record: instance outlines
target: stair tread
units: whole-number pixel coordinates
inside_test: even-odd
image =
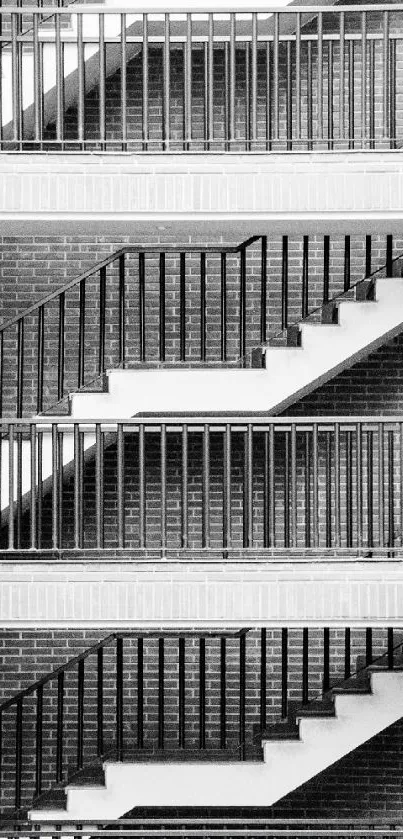
[[[43,793],[34,801],[31,810],[43,810],[66,809],[67,801],[67,796],[64,788],[54,788]]]

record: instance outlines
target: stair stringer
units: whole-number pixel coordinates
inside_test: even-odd
[[[370,671],[370,693],[337,693],[334,697],[334,717],[324,716],[298,717],[299,740],[263,741],[263,762],[210,763],[204,762],[104,762],[105,784],[81,787],[75,783],[66,787],[67,801],[65,810],[35,809],[30,811],[29,818],[37,822],[51,822],[115,819],[137,806],[173,807],[265,807],[270,806],[401,718],[403,705],[403,671]]]

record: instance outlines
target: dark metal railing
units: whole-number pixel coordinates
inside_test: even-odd
[[[195,837],[225,839],[230,831],[231,836],[249,839],[260,837],[264,839],[316,839],[331,839],[336,836],[345,839],[389,839],[403,836],[403,825],[389,817],[375,816],[371,819],[351,815],[344,818],[296,818],[284,819],[260,818],[249,814],[242,817],[230,813],[226,816],[211,818],[207,812],[201,811],[198,817],[181,817],[175,818],[168,814],[163,818],[154,817],[128,818],[99,822],[94,828],[94,821],[65,821],[60,825],[50,828],[20,819],[16,820],[3,819],[0,837],[7,839],[11,836],[17,838],[32,835],[37,836],[39,826],[41,836],[64,837],[67,825],[74,829],[74,836],[81,837],[90,835],[96,837],[120,837],[123,832],[126,839],[138,836],[154,839],[163,835],[174,839]],[[357,826],[351,827],[352,819]]]
[[[258,365],[259,348],[275,337],[337,296],[347,292],[363,277],[398,274],[402,267],[401,256],[393,258],[393,236],[387,235],[384,255],[376,255],[377,264],[385,264],[375,272],[372,238],[366,235],[365,249],[359,248],[353,262],[351,254],[355,241],[349,236],[333,241],[327,235],[315,249],[315,274],[311,277],[310,238],[303,235],[300,249],[292,249],[293,264],[296,251],[301,265],[290,264],[288,236],[281,237],[280,248],[274,250],[267,236],[254,236],[235,247],[225,245],[139,248],[127,246],[109,256],[0,326],[0,416],[25,416],[48,411],[71,392],[89,386],[103,387],[100,379],[107,369],[119,367],[177,365]],[[318,252],[323,264],[322,276],[318,279],[317,267]],[[330,255],[333,263],[330,277]],[[58,413],[66,406],[59,405]]]
[[[128,246],[114,253],[10,320],[0,327],[0,415],[14,413],[19,417],[35,412],[40,413],[61,400],[72,390],[78,390],[91,383],[109,367],[128,367],[138,364],[220,364],[235,363],[265,337],[263,328],[247,322],[247,304],[253,293],[253,305],[259,305],[263,296],[248,288],[246,270],[249,249],[260,237],[253,237],[237,246],[186,246],[182,248],[155,246],[146,249]],[[266,284],[265,264],[261,258],[261,288]],[[267,247],[267,237],[261,237],[260,251]]]
[[[74,777],[79,784],[82,771],[90,769],[99,779],[103,760],[140,760],[201,759],[262,760],[262,739],[279,732],[279,724],[285,736],[296,737],[296,713],[312,701],[317,702],[335,686],[351,683],[370,689],[366,669],[370,665],[391,670],[401,663],[401,632],[393,629],[368,629],[290,628],[286,627],[248,631],[191,631],[114,633],[19,692],[0,706],[0,768],[2,813],[21,811],[55,784],[61,787]]]
[[[1,149],[113,150],[151,152],[160,151],[274,151],[396,148],[400,147],[399,60],[403,4],[359,4],[343,6],[257,7],[243,11],[181,9],[182,14],[128,8],[80,10],[77,16],[68,8],[22,8],[18,5],[2,7],[2,64],[8,80],[3,88]],[[25,25],[31,15],[32,25]]]
[[[401,555],[403,547],[403,422],[401,418],[274,418],[272,417],[155,417],[117,421],[53,419],[2,421],[1,551],[49,551],[61,556],[70,552],[128,551],[134,556],[220,556],[224,558],[240,555],[258,556],[336,553],[376,557]]]

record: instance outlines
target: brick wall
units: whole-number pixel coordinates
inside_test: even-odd
[[[0,698],[6,699],[101,639],[105,634],[98,630],[64,630],[2,631],[0,637]],[[259,758],[259,752],[253,744],[254,733],[260,721],[261,688],[260,683],[261,651],[261,632],[253,631],[246,636],[246,732],[247,752],[250,758]],[[155,750],[158,742],[158,669],[157,639],[144,641],[144,746],[149,751]],[[136,749],[138,715],[137,640],[128,637],[124,642],[124,737],[127,756]],[[199,728],[199,648],[197,639],[187,638],[185,645],[186,692],[185,697],[185,742],[187,748],[198,748]],[[220,640],[212,639],[206,642],[207,749],[218,749],[220,742],[219,704],[220,690]],[[178,727],[178,642],[175,636],[165,642],[165,749],[177,749]],[[267,629],[266,644],[267,673],[266,680],[266,703],[267,725],[279,721],[281,714],[281,629]],[[235,755],[238,744],[239,708],[239,640],[227,639],[227,747]],[[65,700],[64,709],[65,731],[64,769],[66,774],[74,773],[77,729],[77,669],[65,676]],[[91,764],[96,756],[96,656],[86,659],[85,676],[84,754],[87,762]],[[56,685],[45,687],[43,712],[44,789],[52,782],[55,765]],[[115,745],[115,646],[104,649],[104,738],[106,752]],[[24,734],[23,763],[24,804],[28,804],[34,774],[35,695],[24,700],[23,729]],[[14,775],[15,708],[3,713],[3,747],[2,810],[11,803]],[[302,700],[302,631],[291,627],[288,640],[289,656],[288,687],[289,699],[297,705]],[[323,674],[323,637],[321,629],[310,629],[309,634],[309,699],[320,694]],[[344,630],[330,630],[330,664],[332,681],[340,681],[344,672]],[[351,658],[353,671],[357,663],[361,666],[365,648],[365,632],[361,629],[351,629]],[[386,648],[386,632],[382,629],[373,630],[373,656],[382,655]],[[395,632],[396,643],[401,635]]]

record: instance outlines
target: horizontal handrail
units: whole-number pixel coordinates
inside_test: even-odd
[[[104,420],[100,418],[78,418],[66,416],[37,417],[33,418],[0,418],[0,427],[12,426],[16,432],[19,427],[24,428],[37,427],[40,432],[45,432],[53,426],[64,427],[68,430],[75,425],[93,431],[98,424],[104,431],[115,430],[119,425],[134,428],[141,426],[149,426],[159,429],[161,425],[182,427],[183,425],[200,427],[207,424],[214,427],[249,425],[267,427],[276,426],[288,428],[295,425],[304,430],[313,426],[326,430],[326,428],[333,429],[338,425],[344,425],[353,428],[360,426],[380,425],[387,427],[403,424],[403,415],[333,415],[326,416],[314,415],[278,416],[239,414],[235,415],[222,413],[218,416],[208,414],[198,415],[193,413],[190,415],[182,414],[168,415],[143,415],[131,418],[112,418]]]
[[[224,15],[236,14],[249,16],[253,13],[264,14],[283,14],[287,15],[324,13],[328,14],[344,12],[348,13],[390,11],[403,11],[403,3],[387,3],[368,3],[347,5],[343,4],[331,6],[318,4],[311,5],[283,6],[255,4],[239,11],[230,9],[224,6],[216,6],[210,11],[208,6],[200,6],[190,7],[185,5],[181,7],[169,10],[169,14],[174,17],[180,14],[205,15],[210,13]],[[124,5],[120,6],[106,7],[102,5],[91,4],[80,10],[79,14],[100,15],[107,15],[126,14],[132,16],[147,14],[161,15],[167,13],[160,7],[136,5],[135,9],[131,6]],[[16,14],[21,16],[29,14],[42,15],[48,12],[52,15],[70,15],[70,7],[56,8],[43,6],[39,8],[32,7],[4,6],[2,10],[3,14]]]

